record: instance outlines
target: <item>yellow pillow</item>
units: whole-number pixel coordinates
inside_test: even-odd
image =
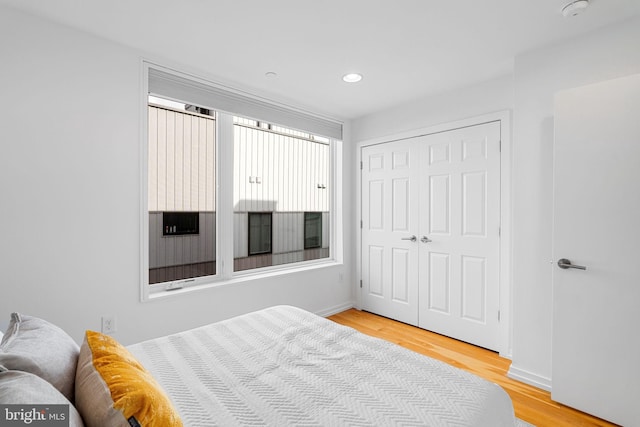
[[[75,391],[76,395],[76,407],[82,416],[87,426],[120,426],[127,427],[139,425],[143,427],[180,427],[182,423],[169,398],[152,376],[134,357],[128,350],[111,337],[94,331],[87,331],[81,348],[76,373]]]

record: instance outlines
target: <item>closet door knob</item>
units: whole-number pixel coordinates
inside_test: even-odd
[[[413,236],[405,238],[401,238],[401,240],[408,240],[412,242],[416,242],[417,241],[417,237],[414,235]]]
[[[432,242],[433,241],[426,236],[422,236],[421,241],[421,242],[426,243]]]

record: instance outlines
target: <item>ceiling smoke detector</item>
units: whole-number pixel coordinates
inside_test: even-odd
[[[566,4],[562,10],[563,17],[571,17],[576,16],[580,14],[586,10],[589,5],[589,0],[577,0]]]

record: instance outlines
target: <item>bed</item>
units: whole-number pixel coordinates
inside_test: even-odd
[[[24,413],[48,411],[55,405],[69,425],[74,427],[289,426],[501,426],[527,425],[516,419],[510,398],[502,388],[477,376],[382,340],[368,336],[295,307],[277,306],[186,331],[142,342],[124,347],[114,337],[88,330],[81,347],[59,327],[39,318],[13,313],[10,324],[0,343],[0,405],[22,405]]]
[[[464,371],[382,340],[371,337],[294,307],[277,306],[192,330],[132,345],[128,348],[151,373],[171,397],[185,425],[194,426],[266,425],[361,426],[383,425],[426,426],[514,426],[516,422],[511,400],[502,388]]]

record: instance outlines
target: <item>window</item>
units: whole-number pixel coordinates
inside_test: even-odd
[[[152,292],[230,279],[236,272],[332,258],[332,237],[331,233],[334,143],[341,137],[342,129],[338,123],[229,90],[193,77],[146,64],[149,91],[147,140],[145,145],[147,210],[144,230],[143,283],[155,286]],[[150,294],[143,287],[143,295]]]
[[[216,121],[214,116],[187,111],[184,105],[151,96],[148,107],[148,160],[147,164],[148,178],[148,242],[149,250],[148,259],[149,284],[161,283],[216,274],[215,240],[216,170],[215,156],[216,146],[215,133]]]
[[[304,249],[320,248],[322,245],[322,212],[305,212],[304,217]]]
[[[329,257],[330,244],[323,251],[307,252],[305,211],[311,210],[329,213],[329,203],[330,149],[329,140],[315,135],[240,117],[234,117],[234,227],[235,231],[234,248],[234,267],[236,271],[287,264]],[[265,252],[251,246],[257,243],[252,236],[257,236],[258,225],[251,223],[252,218],[258,222],[256,211],[269,211],[269,257],[264,257],[258,262],[251,256]],[[242,235],[245,228],[248,214],[249,247],[245,249]]]
[[[249,225],[248,230],[248,254],[250,255],[267,254],[272,252],[272,213],[260,213],[252,212],[248,214],[248,221]]]
[[[163,232],[163,236],[176,235],[199,234],[199,223],[200,221],[198,212],[163,212],[163,223],[162,228]]]

